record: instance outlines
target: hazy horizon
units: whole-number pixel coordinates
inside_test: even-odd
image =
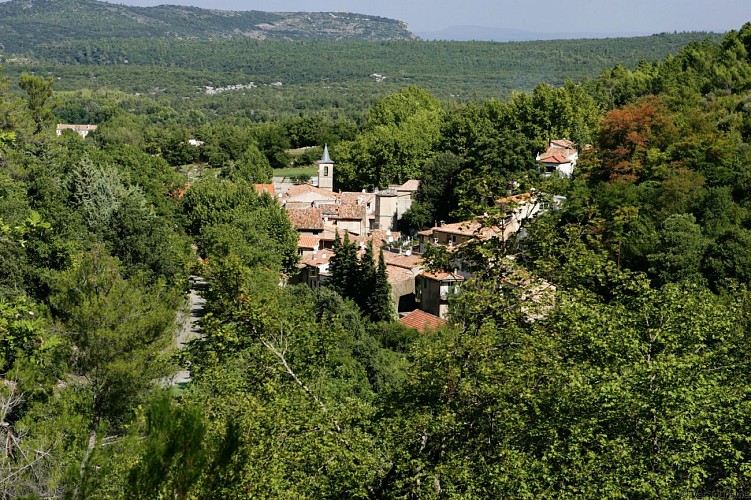
[[[386,17],[405,21],[412,32],[419,33],[436,32],[459,26],[509,30],[534,33],[569,34],[648,34],[678,31],[698,31],[723,32],[739,28],[746,22],[751,21],[751,2],[747,0],[633,0],[629,2],[610,0],[571,0],[565,3],[548,0],[530,0],[523,2],[503,0],[465,0],[458,9],[455,2],[443,0],[257,0],[253,3],[236,0],[105,0],[110,2],[136,6],[182,5],[225,10],[254,10],[276,12],[303,11],[342,11]]]

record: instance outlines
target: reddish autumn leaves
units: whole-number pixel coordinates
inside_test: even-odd
[[[602,173],[610,179],[628,182],[638,180],[648,160],[648,153],[650,149],[662,150],[677,136],[677,130],[666,104],[657,96],[647,96],[632,104],[611,111],[604,116],[601,122],[601,130],[599,140],[602,162],[601,167]]]

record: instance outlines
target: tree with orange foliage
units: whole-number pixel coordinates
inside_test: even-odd
[[[646,96],[634,103],[607,113],[602,119],[599,140],[602,162],[601,167],[603,176],[611,180],[630,182],[643,180],[643,169],[648,164],[647,152],[651,149],[663,150],[677,136],[677,130],[666,104],[658,96]]]

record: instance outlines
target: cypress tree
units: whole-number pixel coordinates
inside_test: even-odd
[[[358,269],[358,273],[355,301],[362,310],[368,312],[370,296],[375,286],[376,277],[377,271],[374,257],[372,241],[369,241],[367,246],[365,252],[359,262]]]
[[[343,296],[344,292],[341,281],[342,275],[341,271],[340,256],[342,252],[342,242],[338,229],[335,235],[335,239],[332,248],[333,255],[330,260],[329,269],[331,277],[329,281],[329,287],[336,291],[338,293]]]
[[[391,287],[388,281],[387,270],[382,249],[379,255],[379,261],[375,276],[373,288],[371,289],[367,308],[372,321],[390,321],[394,319],[394,310],[392,300]]]
[[[358,278],[359,265],[357,257],[357,249],[354,243],[350,241],[347,231],[341,241],[337,232],[335,239],[333,250],[335,254],[332,258],[329,268],[331,275],[331,287],[343,297],[356,299],[357,291],[359,287]]]

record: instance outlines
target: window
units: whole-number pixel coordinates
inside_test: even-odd
[[[328,166],[324,166],[324,177],[328,177],[329,175],[329,168]]]

